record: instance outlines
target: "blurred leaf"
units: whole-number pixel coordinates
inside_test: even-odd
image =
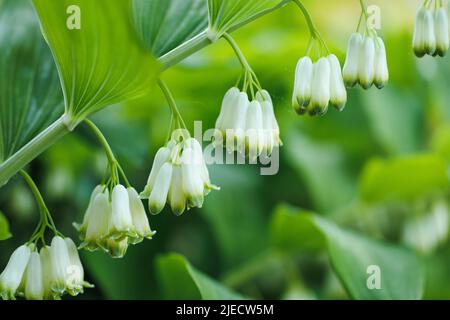
[[[448,190],[450,185],[449,179],[447,173],[447,166],[444,160],[438,156],[432,155],[416,155],[389,160],[373,159],[366,166],[360,179],[362,199],[368,202],[375,202],[391,200],[408,200],[416,198],[435,191],[444,190]]]
[[[289,147],[282,150],[287,153],[287,159],[291,165],[305,181],[306,188],[297,192],[309,192],[318,211],[324,212],[328,212],[346,204],[352,199],[356,187],[346,167],[346,159],[344,153],[336,146],[332,144],[320,143],[313,141],[302,135],[298,131],[292,130],[288,132],[284,142]]]
[[[433,151],[434,151],[443,157],[448,161],[446,162],[450,162],[450,126],[445,126],[436,131],[432,141],[432,147]]]
[[[206,29],[208,22],[208,17],[206,0],[133,0],[133,17],[136,29],[140,38],[146,46],[154,55],[159,57],[177,47],[200,33]]]
[[[263,14],[268,11],[273,10],[275,7],[283,5],[291,0],[208,0],[209,22],[209,26],[210,32],[214,32],[217,33],[216,37],[218,38],[225,33],[235,29],[258,16]]]
[[[367,238],[354,232],[344,230],[325,219],[299,209],[282,206],[276,211],[272,226],[272,240],[280,249],[297,252],[307,249],[320,249],[327,250],[333,268],[350,295],[356,299],[420,299],[422,294],[423,278],[420,262],[415,255],[407,249]],[[381,289],[368,289],[367,282],[369,277],[368,266],[376,266],[380,267]],[[304,241],[307,236],[316,238]],[[295,234],[302,232],[305,236]]]
[[[196,300],[200,299],[209,300],[234,300],[243,299],[245,298],[224,287],[219,283],[198,271],[193,267],[189,263],[184,257],[178,254],[168,254],[158,258],[156,262],[157,276],[165,299],[180,300]]]
[[[45,128],[63,113],[63,99],[56,67],[54,63],[50,52],[39,30],[39,24],[30,1],[25,0],[7,0],[0,3],[1,7],[0,14],[0,130],[0,162],[4,161]],[[19,20],[21,25],[16,25]]]
[[[12,235],[9,230],[9,224],[5,216],[0,212],[0,241],[6,240],[12,237]]]
[[[424,116],[423,108],[416,94],[411,94],[407,95],[398,88],[386,87],[382,91],[372,90],[366,92],[362,95],[364,103],[362,104],[367,113],[374,137],[386,151],[396,154],[409,153],[419,150],[423,142]]]
[[[74,121],[79,121],[90,114],[108,106],[141,96],[147,93],[154,81],[158,68],[154,58],[145,51],[140,45],[131,22],[131,0],[58,0],[33,0],[40,19],[44,35],[48,41],[58,66],[66,104],[66,112],[75,118]],[[67,13],[69,6],[75,6],[80,8],[81,28],[72,30],[68,28],[66,20],[72,15]]]

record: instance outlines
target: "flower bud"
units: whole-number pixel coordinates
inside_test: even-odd
[[[229,117],[230,113],[230,110],[232,110],[234,105],[236,104],[236,100],[239,95],[240,91],[238,88],[234,87],[230,89],[229,89],[225,95],[222,104],[220,113],[218,119],[217,119],[215,127],[220,130],[227,129],[223,126],[224,124],[224,119]]]
[[[435,17],[435,23],[436,45],[436,54],[442,57],[446,54],[449,48],[450,43],[449,34],[448,16],[445,8],[440,8],[436,10]]]
[[[93,215],[92,211],[93,203],[95,198],[98,194],[102,193],[106,186],[102,185],[97,185],[99,186],[96,186],[91,195],[89,203],[84,216],[82,224],[74,224],[74,227],[78,230],[80,234],[80,237],[83,241],[85,236],[89,222],[90,217]]]
[[[343,110],[347,101],[347,92],[343,81],[340,63],[337,57],[333,53],[327,57],[327,59],[330,65],[330,101],[331,105],[338,109],[339,111]]]
[[[24,277],[25,288],[24,289],[24,295],[27,300],[43,300],[44,296],[43,277],[40,256],[38,252],[32,252],[28,263]]]
[[[314,73],[312,85],[312,94],[311,103],[308,109],[311,115],[322,115],[326,113],[330,99],[330,79],[331,75],[330,64],[326,58],[320,58],[316,63],[314,67]]]
[[[90,220],[87,228],[86,235],[84,242],[79,246],[82,248],[87,247],[85,248],[92,251],[98,249],[102,244],[103,239],[109,234],[109,230],[110,222],[112,214],[111,204],[109,200],[109,192],[107,189],[105,192],[97,195],[94,200],[92,208],[92,216]]]
[[[256,159],[261,153],[263,149],[264,145],[263,122],[263,117],[261,105],[257,100],[251,102],[248,108],[246,118],[247,118],[246,129],[246,138],[245,142],[247,151],[249,156],[252,160]]]
[[[423,23],[424,43],[424,49],[426,53],[430,55],[434,55],[436,51],[436,39],[434,22],[434,18],[433,11],[431,10],[425,10]]]
[[[13,252],[5,269],[0,275],[0,296],[4,299],[15,299],[16,292],[20,285],[29,260],[30,259],[31,251],[30,247],[26,245],[22,245]]]
[[[166,162],[161,168],[156,178],[154,187],[149,198],[149,209],[152,214],[158,214],[163,210],[166,203],[167,197],[169,191],[172,175],[173,168],[171,163]]]
[[[184,213],[186,206],[186,196],[183,187],[183,181],[182,168],[178,165],[174,165],[173,169],[172,180],[168,197],[171,208],[174,214],[178,216]]]
[[[417,57],[422,57],[425,55],[424,36],[424,25],[425,13],[425,9],[424,7],[420,7],[418,11],[417,11],[414,30],[413,41],[413,46],[414,52]]]
[[[347,51],[346,60],[343,69],[343,79],[345,83],[348,87],[352,87],[356,85],[358,81],[358,74],[359,58],[363,41],[363,37],[358,33],[353,33],[349,41]]]
[[[299,60],[296,69],[295,74],[295,78],[293,98],[292,103],[297,113],[302,114],[306,113],[306,108],[309,104],[311,99],[312,89],[311,85],[313,77],[313,72],[314,68],[311,59],[308,57],[304,57]]]
[[[358,72],[359,81],[361,86],[365,89],[369,89],[372,85],[374,80],[375,66],[375,46],[373,38],[369,36],[365,36],[361,48],[359,57]]]
[[[59,236],[55,236],[52,240],[50,248],[51,273],[51,287],[52,291],[59,295],[61,295],[65,292],[67,285],[66,281],[71,264],[68,250],[64,239]]]
[[[116,185],[113,190],[111,200],[112,206],[112,210],[111,223],[109,233],[114,237],[122,238],[133,232],[134,230],[133,222],[130,210],[130,204],[127,189],[122,185]]]
[[[386,51],[385,46],[383,40],[379,37],[375,38],[376,44],[376,51],[375,66],[374,83],[376,87],[380,89],[384,87],[387,83],[389,79],[389,72],[388,68]]]
[[[141,195],[141,197],[145,199],[149,197],[153,189],[155,184],[156,178],[162,166],[168,161],[169,161],[171,154],[171,149],[168,147],[163,147],[158,150],[158,151],[155,157],[149,177],[145,188]]]
[[[129,205],[133,222],[135,232],[137,233],[137,238],[129,240],[134,244],[141,242],[145,238],[151,239],[154,234],[150,227],[147,215],[145,209],[139,196],[136,190],[130,187],[131,188],[127,188],[128,195],[129,199]]]
[[[195,156],[193,148],[185,148],[182,155],[181,160],[181,164],[183,179],[183,189],[185,193],[187,201],[187,207],[189,208],[196,207],[201,208],[203,204],[204,196],[204,184],[201,175],[200,166],[195,164]]]

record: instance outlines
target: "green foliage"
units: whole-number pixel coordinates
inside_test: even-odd
[[[48,42],[58,66],[66,104],[66,113],[70,115],[75,124],[94,112],[108,106],[141,96],[149,92],[158,71],[157,65],[153,57],[144,50],[140,45],[131,22],[131,0],[73,0],[54,1],[50,0],[33,0],[40,19],[43,33]],[[67,25],[67,20],[71,15],[67,12],[68,6],[77,5],[80,10],[80,29],[70,29]]]
[[[223,33],[229,32],[250,20],[254,19],[258,16],[277,7],[286,3],[291,0],[208,0],[209,22],[209,28],[211,33],[215,34],[216,38],[220,38]]]
[[[133,19],[139,36],[145,45],[154,55],[159,57],[177,47],[206,29],[208,22],[207,6],[204,0],[167,0],[163,1],[157,0],[133,0]]]
[[[6,240],[12,237],[12,235],[9,230],[9,224],[5,216],[0,212],[0,241]]]
[[[272,224],[272,237],[274,244],[282,250],[287,251],[301,252],[303,250],[326,250],[333,268],[350,295],[356,299],[420,299],[422,295],[423,278],[421,266],[417,257],[407,249],[371,239],[357,233],[344,230],[327,220],[311,213],[281,205],[276,212]],[[367,283],[369,275],[367,271],[369,266],[374,265],[380,267],[381,289],[369,289]]]
[[[0,163],[8,158],[63,113],[63,98],[56,69],[49,50],[39,30],[39,24],[29,0],[7,0],[0,3],[1,8],[0,15],[0,64]],[[16,26],[17,21],[21,21],[20,27]]]
[[[388,200],[410,200],[434,192],[449,190],[450,184],[447,173],[447,166],[444,160],[438,156],[432,155],[418,155],[416,156],[409,156],[385,161],[378,159],[371,160],[366,166],[361,178],[361,195],[363,199],[368,202],[378,202]]]
[[[164,298],[180,300],[189,299],[220,300],[233,300],[244,299],[241,295],[235,293],[224,287],[219,283],[200,272],[190,265],[186,258],[178,254],[170,254],[159,257],[156,261],[158,279],[163,292]]]

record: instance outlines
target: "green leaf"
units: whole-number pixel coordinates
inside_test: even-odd
[[[63,99],[56,67],[54,63],[50,52],[39,30],[39,23],[30,2],[26,0],[7,0],[0,3],[0,131],[0,163],[8,158],[56,119],[63,111]]]
[[[178,254],[168,254],[158,258],[156,262],[157,277],[165,299],[180,300],[184,300],[188,299],[193,300],[203,299],[206,300],[234,300],[243,299],[245,298],[222,286],[221,284],[198,271],[190,265],[186,258]]]
[[[361,195],[362,199],[368,202],[377,202],[393,200],[412,200],[433,192],[444,191],[448,190],[450,186],[447,170],[447,166],[444,160],[438,156],[432,155],[415,155],[389,160],[373,159],[366,166],[360,179],[361,191]]]
[[[155,56],[159,57],[163,55],[206,30],[208,23],[208,15],[206,1],[202,0],[133,0],[133,17],[136,29],[139,36],[145,45]]]
[[[423,278],[422,269],[419,260],[413,252],[405,248],[368,238],[358,233],[342,229],[329,221],[305,211],[281,205],[275,213],[272,225],[272,240],[276,247],[284,251],[295,253],[313,249],[318,250],[326,250],[333,268],[351,297],[358,299],[421,299],[423,286]],[[375,266],[380,269],[381,289],[369,289],[370,266]]]
[[[209,22],[209,33],[217,39],[221,37],[224,33],[232,31],[242,25],[276,8],[284,5],[291,0],[208,0]]]
[[[66,112],[71,117],[75,124],[90,114],[105,107],[145,95],[149,90],[159,69],[154,58],[141,46],[131,21],[131,0],[33,0],[41,22],[43,33],[49,44],[57,64],[63,89],[66,105]],[[80,29],[68,29],[70,19],[77,17],[69,13],[68,7],[79,6]]]
[[[12,235],[9,230],[9,224],[5,216],[0,212],[0,241],[6,240],[12,237]]]

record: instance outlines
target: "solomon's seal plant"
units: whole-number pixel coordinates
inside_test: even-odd
[[[297,62],[291,103],[297,113],[318,116],[326,114],[330,105],[342,112],[347,102],[347,87],[359,85],[365,89],[387,86],[389,75],[385,45],[370,21],[365,0],[360,0],[361,14],[356,32],[350,36],[345,63],[342,71],[339,55],[330,51],[307,9],[300,0],[32,0],[2,0],[0,4],[0,74],[0,186],[4,187],[18,172],[24,178],[34,195],[39,208],[39,221],[28,241],[13,252],[0,278],[0,296],[4,299],[58,299],[67,294],[75,296],[91,285],[84,280],[84,271],[77,249],[101,250],[115,258],[123,258],[128,247],[154,237],[143,201],[148,201],[149,213],[158,214],[168,205],[177,217],[191,208],[201,208],[210,191],[220,189],[211,182],[201,143],[190,134],[168,86],[161,79],[163,72],[205,47],[223,39],[230,45],[242,66],[241,76],[223,98],[215,126],[214,145],[232,153],[236,152],[252,161],[261,156],[269,156],[282,145],[279,127],[271,95],[262,85],[231,33],[260,17],[291,4],[299,8],[306,20],[310,35],[305,54]],[[81,124],[92,132],[106,152],[107,164],[103,180],[100,176],[91,186],[93,190],[81,223],[74,223],[81,242],[78,246],[58,230],[40,191],[24,168],[64,136],[75,131]],[[164,94],[172,115],[165,144],[156,152],[146,185],[139,188],[131,183],[104,135],[90,118],[93,114],[112,105],[123,103],[146,95],[157,83]],[[425,0],[418,10],[413,42],[414,51],[419,58],[426,54],[444,56],[449,47],[447,4],[442,0]],[[83,21],[67,24],[67,8],[76,2]],[[17,29],[14,22],[23,20],[23,25]]]

